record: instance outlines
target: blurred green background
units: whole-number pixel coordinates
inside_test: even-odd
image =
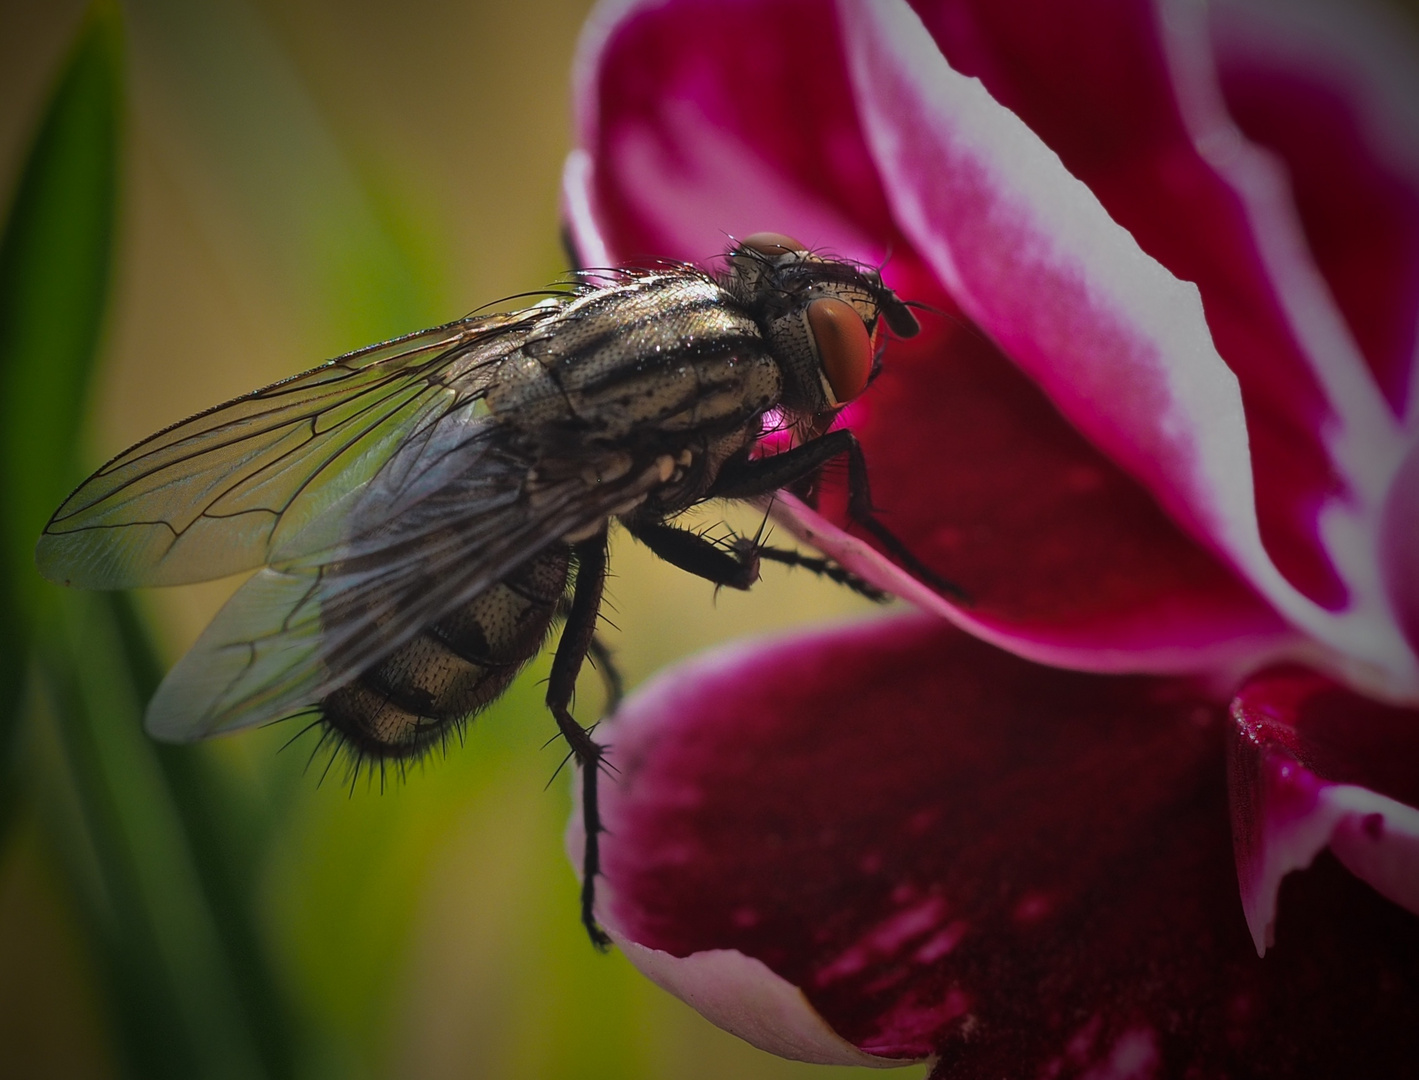
[[[545,659],[471,728],[466,746],[382,793],[307,771],[312,735],[281,751],[293,731],[275,727],[195,747],[160,747],[140,733],[141,709],[156,681],[235,586],[234,581],[127,597],[72,593],[42,583],[32,571],[33,538],[74,482],[122,447],[188,414],[362,344],[439,322],[561,275],[556,188],[568,140],[568,76],[586,3],[160,0],[90,5],[72,0],[6,0],[0,7],[0,170],[9,217],[0,252],[0,719],[0,1076],[35,1078],[827,1077],[854,1074],[780,1062],[719,1031],[637,975],[620,956],[593,953],[576,919],[576,881],[561,847],[569,800],[564,778],[545,788],[561,756],[539,697]],[[845,591],[771,566],[755,593],[720,595],[621,542],[613,550],[611,641],[632,684],[697,647],[745,632],[860,612],[866,606]],[[601,699],[592,676],[581,697],[584,720]]]

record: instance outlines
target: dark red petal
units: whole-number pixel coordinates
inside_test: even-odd
[[[1220,78],[1228,109],[1248,138],[1279,155],[1286,165],[1308,244],[1370,367],[1396,415],[1403,416],[1411,400],[1419,334],[1419,78],[1412,31],[1398,19],[1382,20],[1365,5],[1229,3],[1213,5],[1211,22]]]
[[[1215,346],[1239,379],[1249,434],[1259,526],[1267,551],[1285,578],[1304,595],[1330,611],[1350,607],[1361,572],[1339,565],[1345,552],[1320,526],[1322,515],[1350,514],[1356,503],[1371,503],[1393,456],[1393,424],[1308,255],[1281,175],[1270,160],[1239,138],[1221,108],[1203,32],[1190,6],[1099,0],[1062,4],[1041,0],[922,0],[916,6],[952,68],[981,79],[994,98],[1018,114],[1147,252],[1179,278],[1198,285]]]
[[[1404,1076],[1419,1052],[1419,922],[1341,872],[1317,871],[1288,882],[1277,947],[1264,961],[1255,956],[1237,901],[1226,808],[1223,710],[1181,681],[1080,675],[1036,666],[917,617],[776,642],[749,642],[666,673],[627,704],[611,732],[617,781],[605,786],[603,914],[620,937],[661,952],[629,951],[690,1000],[723,976],[734,950],[747,957],[734,977],[746,984],[757,963],[801,991],[832,1028],[864,1051],[901,1059],[941,1054],[941,1076]],[[714,1012],[748,1038],[763,1035]]]
[[[1284,668],[1256,677],[1246,685],[1231,706],[1234,721],[1229,767],[1236,857],[1243,902],[1259,953],[1271,943],[1281,881],[1290,871],[1306,867],[1327,844],[1349,868],[1392,899],[1419,913],[1419,780],[1419,710],[1388,706],[1359,696],[1306,669]]]

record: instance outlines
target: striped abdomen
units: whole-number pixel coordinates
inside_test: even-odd
[[[566,590],[570,555],[565,547],[557,546],[542,553],[458,609],[421,631],[417,636],[323,700],[320,705],[325,723],[359,755],[407,758],[446,738],[449,731],[501,695],[525,664],[541,649]]]

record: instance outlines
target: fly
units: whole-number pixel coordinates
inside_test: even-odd
[[[761,558],[802,563],[851,582],[842,568],[746,540],[721,545],[672,523],[683,511],[711,499],[756,499],[811,478],[832,458],[847,456],[851,515],[912,568],[946,589],[872,516],[864,457],[849,430],[828,430],[839,408],[862,393],[878,369],[886,335],[913,336],[919,324],[873,269],[813,253],[785,236],[758,233],[733,248],[717,276],[688,265],[580,273],[568,289],[515,313],[471,317],[352,353],[181,422],[121,453],[80,486],[57,511],[37,544],[38,568],[51,581],[92,589],[174,585],[256,569],[165,679],[145,712],[148,732],[165,740],[189,741],[310,711],[361,760],[405,761],[440,743],[503,692],[564,618],[545,701],[582,771],[586,844],[580,915],[597,945],[610,941],[593,917],[594,883],[599,870],[597,784],[604,751],[568,709],[585,656],[603,655],[594,636],[607,570],[607,533],[613,519],[665,561],[722,586],[746,589],[757,579]],[[767,457],[753,453],[770,422],[792,429],[795,446]]]

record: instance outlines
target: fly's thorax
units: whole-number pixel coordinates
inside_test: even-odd
[[[548,427],[573,429],[584,438],[612,445],[645,431],[683,432],[709,425],[742,425],[777,403],[782,377],[770,359],[759,326],[712,278],[687,268],[643,275],[578,299],[538,326],[518,352],[506,362],[488,396],[489,408],[500,420],[528,432],[545,434]]]
[[[523,346],[549,368],[576,368],[595,373],[623,362],[627,355],[637,356],[653,346],[668,344],[665,324],[679,324],[696,314],[724,307],[725,296],[717,281],[689,267],[631,276],[628,280],[589,292],[560,308],[554,317],[539,324]]]
[[[729,265],[720,283],[758,321],[771,353],[783,372],[782,405],[787,412],[811,415],[830,413],[862,393],[876,371],[880,326],[884,321],[898,337],[911,337],[918,329],[914,315],[882,282],[876,269],[815,254],[787,236],[765,233],[749,237],[729,254]]]
[[[757,426],[757,419],[780,402],[784,383],[782,371],[767,350],[760,348],[752,352],[707,357],[693,363],[687,373],[691,382],[682,396],[656,415],[653,422],[656,430],[666,433],[703,433],[713,435],[740,430],[750,425]],[[649,387],[644,387],[641,394],[650,395]]]
[[[326,723],[357,751],[371,756],[402,758],[415,756],[502,694],[523,667],[542,647],[566,590],[570,557],[566,547],[555,544],[440,619],[327,697],[320,705]]]

